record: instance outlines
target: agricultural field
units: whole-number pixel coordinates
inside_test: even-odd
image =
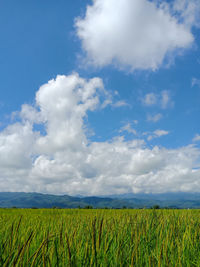
[[[92,266],[186,266],[190,267],[195,266],[200,266],[200,210],[113,210],[53,209],[0,209],[0,266]]]

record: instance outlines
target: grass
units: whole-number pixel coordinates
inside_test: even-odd
[[[77,210],[35,209],[37,210],[23,209],[0,209],[0,266],[74,266],[152,266],[200,266],[200,210]]]

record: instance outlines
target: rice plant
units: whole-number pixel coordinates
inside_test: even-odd
[[[0,266],[86,266],[164,266],[200,266],[200,210],[110,210],[52,209],[0,209]]]

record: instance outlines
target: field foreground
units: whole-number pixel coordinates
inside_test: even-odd
[[[195,266],[200,266],[200,210],[81,210],[39,209],[33,210],[29,209],[0,209],[0,266],[104,266],[186,266],[190,267]]]

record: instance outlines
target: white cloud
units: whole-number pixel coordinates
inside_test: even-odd
[[[137,133],[135,129],[133,129],[130,123],[128,123],[122,127],[121,128],[119,132],[127,132],[132,134],[137,135]]]
[[[22,119],[22,120],[26,121],[30,121],[32,123],[42,123],[43,121],[43,119],[41,115],[43,115],[37,110],[38,109],[34,107],[27,104],[23,104],[25,105],[22,105],[21,109],[20,114],[14,112],[13,116],[16,117],[19,115]]]
[[[111,105],[112,105],[112,100],[113,99],[109,98],[107,99],[102,103],[101,108],[103,109],[108,106]]]
[[[28,122],[24,124],[17,123],[9,126],[4,130],[0,133],[0,164],[5,170],[7,169],[11,169],[15,170],[15,168],[20,169],[20,168],[25,169],[30,168],[31,164],[31,158],[33,153],[32,148],[38,134],[32,130],[32,125]]]
[[[153,122],[157,122],[162,119],[163,115],[162,117],[162,114],[159,113],[154,115],[148,114],[147,117],[147,121]]]
[[[117,108],[126,106],[130,106],[129,105],[126,101],[122,100],[118,101],[112,104],[113,107]]]
[[[179,12],[180,20],[189,28],[191,28],[193,26],[200,27],[200,19],[199,15],[200,11],[200,5],[199,0],[189,0],[191,1],[185,0],[175,0],[173,4],[173,9],[177,12]]]
[[[1,191],[34,191],[48,193],[97,195],[114,194],[130,192],[148,192],[189,191],[200,191],[200,150],[194,146],[189,146],[176,149],[170,149],[154,147],[151,149],[146,146],[144,140],[134,139],[128,142],[122,137],[117,137],[105,142],[91,142],[86,135],[87,130],[84,121],[88,112],[100,108],[107,97],[102,80],[98,78],[88,80],[80,78],[77,73],[69,76],[59,76],[55,79],[40,87],[36,95],[36,102],[34,106],[22,106],[20,121],[9,126],[0,132],[0,185]],[[40,133],[34,126],[39,123],[45,129],[45,133]],[[159,137],[166,133],[160,130],[153,133]],[[126,130],[132,130],[131,125],[126,127]]]
[[[157,95],[154,93],[148,93],[150,94],[146,94],[142,100],[143,104],[146,106],[152,106],[156,104],[157,104],[158,98],[157,100]]]
[[[197,0],[174,1],[172,5],[166,2],[142,0],[93,0],[92,4],[87,6],[86,15],[82,18],[77,18],[75,24],[77,34],[82,42],[82,46],[87,55],[87,62],[100,67],[110,64],[114,64],[120,68],[128,68],[132,71],[138,69],[144,69],[157,70],[163,63],[168,55],[173,55],[180,54],[177,49],[185,49],[190,47],[194,41],[194,37],[191,30],[193,26],[198,26],[198,9],[200,5]]]
[[[108,92],[104,90],[104,93],[106,97],[102,104],[101,103],[101,108],[103,109],[108,106],[110,106],[114,108],[118,108],[128,106],[126,107],[130,107],[130,105],[124,100],[115,100],[115,96],[119,96],[119,93],[116,91],[115,90],[113,95],[111,92]]]
[[[168,131],[162,130],[158,130],[154,131],[154,134],[158,137],[165,136],[163,135],[167,135],[170,133]]]
[[[173,106],[173,103],[171,99],[170,92],[166,90],[162,90],[160,94],[150,93],[146,94],[141,100],[143,104],[144,105],[149,107],[152,106],[157,106],[161,108],[161,109],[165,109]]]
[[[199,142],[200,140],[200,135],[198,134],[197,133],[193,139],[193,142]]]
[[[192,83],[191,83],[193,88],[193,86],[197,86],[200,87],[200,79],[194,78],[192,78]]]
[[[158,138],[169,134],[169,131],[163,130],[157,129],[159,130],[156,130],[152,133],[154,134],[149,135],[147,139],[149,141],[155,138]]]
[[[164,91],[161,92],[161,100],[160,104],[161,102],[161,107],[162,109],[166,109],[168,107],[173,105],[172,100],[171,102],[169,91],[164,90]]]

